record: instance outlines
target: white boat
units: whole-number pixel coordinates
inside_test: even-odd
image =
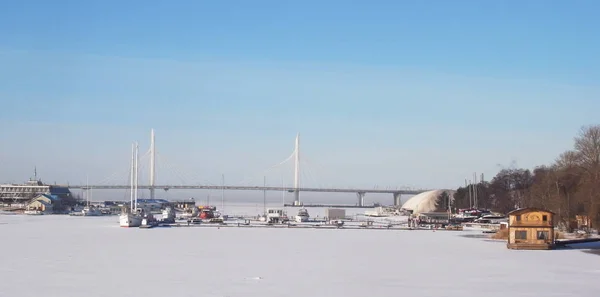
[[[186,220],[198,217],[200,212],[199,213],[198,207],[194,206],[195,207],[191,207],[184,209],[183,213],[180,216],[181,219],[185,219]]]
[[[120,226],[123,227],[140,227],[142,223],[142,216],[137,213],[132,213],[128,211],[121,213],[120,217],[119,218]]]
[[[307,222],[309,218],[310,217],[308,211],[306,210],[307,209],[303,207],[299,209],[297,214],[295,218],[296,222]]]
[[[135,143],[132,148],[132,162],[131,179],[130,208],[124,207],[121,213],[119,219],[119,223],[121,227],[140,227],[142,223],[142,209],[138,210],[137,206],[138,166],[137,167],[138,148],[137,143]]]
[[[285,223],[289,221],[289,220],[286,213],[283,209],[267,209],[267,214],[266,218],[268,223]]]
[[[149,212],[144,212],[142,217],[141,226],[149,227],[153,227],[158,225],[158,220]]]
[[[175,210],[171,207],[166,207],[162,212],[162,222],[165,223],[173,223],[175,222],[176,214]]]
[[[502,222],[507,222],[508,220],[509,219],[505,216],[500,214],[490,214],[486,215],[483,215],[483,216],[479,218],[474,220],[475,223],[482,223],[495,224],[499,224]]]
[[[24,214],[31,215],[43,215],[43,212],[42,211],[33,209],[34,210],[26,210],[25,209]]]
[[[86,206],[81,212],[83,216],[98,216],[102,215],[101,211],[97,208],[90,205],[92,193],[92,189],[90,188],[89,187],[89,179],[86,178],[86,184],[87,188],[85,193],[86,195],[87,204]]]
[[[101,211],[97,208],[92,206],[93,207],[85,207],[81,212],[83,216],[98,216],[102,215]]]
[[[463,223],[461,224],[463,228],[464,231],[490,231],[499,230],[500,228],[500,223],[484,223],[466,222],[468,223]]]
[[[382,207],[377,207],[371,210],[366,210],[364,214],[366,215],[364,216],[377,217],[387,217],[391,215]]]

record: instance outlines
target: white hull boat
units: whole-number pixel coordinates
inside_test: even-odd
[[[125,214],[121,214],[119,218],[121,228],[122,227],[140,227],[142,223],[142,216],[137,214],[127,213],[123,213]]]
[[[130,206],[128,209],[125,205],[119,217],[119,223],[120,227],[140,227],[144,216],[143,209],[137,209],[138,183],[138,147],[137,143],[132,144],[131,175],[131,181],[130,202]]]
[[[301,208],[298,212],[296,216],[295,217],[295,221],[298,222],[306,222],[308,221],[310,216],[309,215],[308,211],[304,208]]]
[[[162,222],[167,223],[173,223],[175,222],[176,214],[173,208],[169,207],[168,207],[164,209],[162,213]]]
[[[29,215],[43,215],[43,212],[39,210],[26,210],[25,209],[24,214]]]
[[[500,224],[482,223],[463,223],[462,226],[463,227],[463,231],[490,231],[499,230],[500,228]]]
[[[158,222],[154,216],[149,212],[145,212],[143,211],[142,221],[141,222],[141,226],[150,227],[157,226],[158,224]]]
[[[289,220],[286,213],[283,209],[267,209],[267,214],[266,219],[267,223],[285,223],[289,221]]]
[[[98,216],[102,215],[101,211],[96,208],[90,207],[86,207],[81,211],[83,216]]]

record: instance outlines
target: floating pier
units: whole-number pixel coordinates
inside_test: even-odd
[[[379,206],[377,205],[361,205],[363,206],[357,205],[346,205],[326,204],[297,204],[299,205],[293,204],[284,204],[284,207],[305,207],[326,208],[359,208],[364,209],[375,208]]]

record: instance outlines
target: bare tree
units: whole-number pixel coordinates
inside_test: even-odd
[[[582,127],[580,133],[575,139],[575,151],[579,154],[580,162],[579,166],[584,170],[585,188],[588,198],[587,212],[591,222],[595,225],[598,221],[598,214],[599,210],[597,205],[600,198],[599,188],[600,178],[600,125],[594,125],[592,126],[586,126]]]
[[[571,168],[578,167],[581,163],[582,158],[580,153],[577,151],[570,150],[570,151],[563,152],[555,161],[554,167],[556,167],[556,169],[566,169]]]
[[[588,211],[591,221],[595,223],[597,222],[598,212],[598,207],[596,206],[600,197],[599,195],[600,169],[600,125],[592,126],[583,127],[579,136],[575,138],[575,149],[579,152],[581,160],[581,165],[587,174],[585,175],[587,187],[586,187],[589,192],[589,207]]]
[[[575,148],[577,153],[579,153],[581,160],[583,166],[590,169],[597,169],[600,164],[600,125],[593,126],[588,126],[582,127],[579,135],[575,139]]]

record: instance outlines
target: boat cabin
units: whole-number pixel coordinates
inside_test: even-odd
[[[416,216],[420,224],[438,224],[445,225],[449,224],[450,218],[451,218],[449,213],[447,212],[424,212]]]
[[[267,222],[272,223],[284,223],[288,221],[287,215],[285,211],[282,209],[267,209],[267,213],[266,218]]]
[[[529,249],[536,250],[543,249],[545,250],[554,248],[555,233],[554,232],[554,213],[546,210],[534,208],[521,208],[508,213],[509,218],[508,227],[508,240],[507,247],[510,249]]]

